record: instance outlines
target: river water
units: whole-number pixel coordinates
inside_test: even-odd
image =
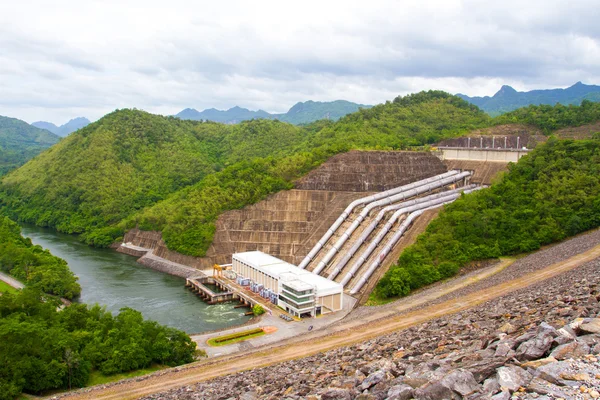
[[[172,327],[180,329],[190,334],[224,328],[246,322],[250,318],[243,315],[248,309],[234,309],[234,303],[225,303],[209,306],[184,287],[185,279],[172,276],[144,267],[136,262],[136,258],[108,249],[100,249],[87,246],[78,240],[77,236],[58,233],[52,230],[29,225],[22,225],[22,235],[30,238],[34,244],[38,244],[47,249],[53,254],[67,261],[70,268],[78,278],[83,290],[79,301],[89,304],[97,303],[104,306],[110,311],[117,312],[123,307],[129,307],[138,310],[147,318]]]

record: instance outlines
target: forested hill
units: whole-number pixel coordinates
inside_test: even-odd
[[[61,138],[46,130],[37,128],[30,125],[23,121],[13,118],[0,116],[0,176],[13,169],[21,165],[45,149],[58,142]]]
[[[444,208],[417,241],[403,252],[397,264],[391,267],[377,286],[374,296],[391,297],[405,295],[413,290],[453,275],[461,268],[476,260],[483,260],[533,251],[543,246],[590,229],[600,226],[600,135],[596,134],[593,139],[580,141],[551,139],[515,164],[511,164],[508,173],[502,176],[501,180],[488,188],[466,195]]]
[[[200,112],[194,109],[188,108],[175,115],[181,119],[198,120],[205,120],[230,124],[238,123],[246,120],[255,119],[274,119],[295,124],[306,124],[323,119],[327,119],[335,121],[346,115],[357,111],[361,108],[370,108],[371,106],[358,104],[343,100],[328,102],[318,102],[312,101],[300,102],[294,105],[287,113],[279,114],[272,114],[262,110],[254,111],[243,108],[237,106],[225,111],[219,110],[212,108]]]
[[[531,105],[548,105],[553,106],[558,103],[564,105],[580,105],[583,100],[600,101],[600,86],[594,85],[586,85],[580,82],[578,82],[571,87],[564,89],[557,89],[535,90],[524,92],[519,92],[509,86],[505,85],[492,97],[487,96],[483,97],[472,97],[462,94],[456,95],[477,106],[491,115],[496,116],[523,107]]]
[[[436,143],[443,139],[464,135],[473,130],[504,122],[490,117],[476,107],[455,96],[440,91],[431,91],[410,95],[344,116],[337,122],[322,120],[302,127],[274,120],[252,120],[233,125],[183,120],[175,117],[163,117],[136,110],[118,110],[72,134],[22,167],[4,177],[0,186],[0,212],[14,219],[52,227],[64,232],[81,233],[87,242],[99,246],[106,246],[119,239],[125,231],[138,225],[141,229],[162,231],[168,247],[184,254],[202,256],[212,241],[216,220],[220,213],[254,203],[274,192],[293,187],[293,181],[315,168],[332,155],[354,149],[399,149]],[[511,121],[527,120],[536,125],[558,118],[557,126],[568,120],[581,124],[600,115],[600,103],[587,103],[579,107],[525,109],[510,115]]]
[[[67,136],[71,133],[88,125],[90,122],[87,118],[81,117],[77,117],[60,126],[57,126],[52,123],[43,121],[34,122],[30,125],[37,127],[41,129],[45,129],[59,136],[63,137]]]
[[[14,219],[56,228],[60,231],[82,233],[88,242],[98,245],[108,245],[134,223],[163,229],[171,247],[188,254],[202,254],[212,239],[213,222],[220,212],[258,201],[270,193],[290,187],[292,180],[314,168],[333,154],[355,148],[373,149],[377,148],[398,149],[413,145],[432,143],[444,137],[452,137],[489,124],[489,116],[460,99],[442,92],[430,92],[413,95],[349,115],[337,122],[323,121],[302,127],[271,120],[253,120],[234,125],[182,120],[178,118],[158,116],[136,110],[118,110],[74,133],[24,166],[4,177],[0,190],[0,211]]]

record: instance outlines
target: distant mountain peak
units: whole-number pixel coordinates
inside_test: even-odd
[[[487,96],[483,97],[471,97],[464,95],[457,95],[461,98],[477,106],[488,113],[493,116],[531,105],[538,105],[543,104],[554,105],[558,103],[565,105],[579,105],[584,99],[593,100],[600,98],[600,86],[592,85],[586,85],[579,81],[573,85],[565,89],[555,89],[535,90],[524,92],[520,92],[507,85],[503,85],[498,92],[491,97]]]
[[[510,94],[518,93],[514,88],[508,85],[502,85],[502,86],[498,92],[497,91],[496,95],[501,94],[503,95]]]
[[[31,124],[31,125],[41,129],[45,129],[59,136],[64,137],[75,131],[84,127],[91,123],[87,118],[83,117],[77,117],[70,120],[66,123],[64,125],[58,126],[52,123],[44,121],[38,121]]]
[[[292,106],[287,113],[281,114],[272,114],[262,110],[253,111],[239,106],[235,106],[225,111],[219,110],[212,108],[199,112],[193,109],[188,108],[175,115],[181,119],[200,120],[207,120],[224,123],[237,123],[247,120],[259,118],[272,119],[276,119],[294,124],[300,124],[307,123],[326,118],[336,120],[347,114],[358,111],[359,108],[370,108],[371,106],[353,103],[345,100],[339,100],[328,102],[321,102],[309,100],[303,102],[299,102]]]

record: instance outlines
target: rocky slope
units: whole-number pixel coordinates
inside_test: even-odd
[[[154,399],[398,399],[447,399],[572,398],[592,399],[599,397],[600,375],[600,304],[600,260],[596,259],[572,271],[464,312],[433,320],[425,324],[350,347],[346,347],[309,357],[236,374],[182,388],[150,397]],[[511,270],[513,277],[561,259],[570,253],[599,244],[597,231],[519,260]]]

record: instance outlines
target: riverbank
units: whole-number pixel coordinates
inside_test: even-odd
[[[181,264],[164,259],[153,254],[153,250],[149,248],[146,248],[134,245],[130,243],[122,243],[117,246],[112,246],[118,252],[136,257],[138,257],[138,263],[152,269],[171,275],[183,278],[200,277],[204,277],[212,274]]]
[[[122,308],[127,307],[139,310],[145,318],[183,331],[190,335],[210,331],[225,329],[247,323],[250,319],[242,310],[234,308],[235,303],[227,303],[209,306],[191,292],[185,289],[185,276],[191,273],[198,276],[200,271],[184,266],[176,266],[178,271],[185,271],[176,275],[173,269],[166,271],[162,269],[149,267],[136,262],[137,258],[114,249],[91,247],[80,241],[77,236],[60,233],[52,229],[22,224],[23,235],[29,237],[33,243],[49,250],[55,255],[67,261],[70,269],[77,275],[83,291],[78,301],[91,305],[98,303],[114,314],[119,313]]]

